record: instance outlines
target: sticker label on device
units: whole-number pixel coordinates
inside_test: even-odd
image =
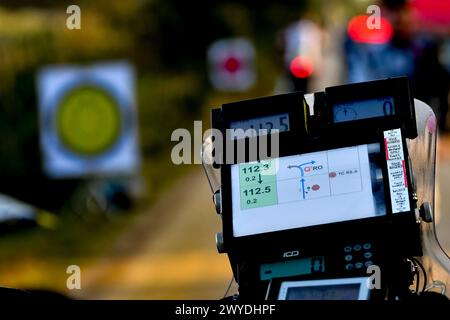
[[[393,213],[396,213],[410,211],[410,205],[409,201],[407,177],[402,141],[401,130],[399,129],[394,129],[392,130],[384,131],[384,139],[385,149],[389,179],[390,192],[392,208]]]

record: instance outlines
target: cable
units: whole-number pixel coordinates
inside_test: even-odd
[[[411,260],[415,262],[420,268],[421,269],[424,276],[424,280],[423,287],[421,293],[425,292],[426,287],[427,283],[427,275],[424,267],[421,262],[420,262],[416,259],[415,258],[411,258]]]
[[[433,210],[433,233],[435,240],[436,241],[438,246],[445,256],[450,260],[450,257],[444,249],[441,244],[438,238],[438,237],[436,229],[435,216],[434,207]]]
[[[415,290],[417,296],[419,294],[419,290],[420,276],[420,272],[418,272],[417,267],[415,271],[416,275],[416,288]]]
[[[214,194],[216,190],[214,190],[208,174],[208,172],[207,172],[205,163],[202,160],[202,167],[207,178],[208,182],[208,183],[213,194]],[[203,158],[203,153],[202,156]]]
[[[265,297],[266,302],[269,298],[269,293],[271,288],[272,280],[273,279],[271,279],[268,285]]]
[[[414,262],[412,258],[407,258],[407,261],[411,264],[411,268],[413,268],[413,276],[415,276],[415,284],[416,282],[415,290],[415,294],[418,295],[419,295],[420,274],[420,273],[418,269],[418,265]]]
[[[225,299],[227,296],[231,288],[234,278],[234,276],[232,276],[227,289],[222,299]]]

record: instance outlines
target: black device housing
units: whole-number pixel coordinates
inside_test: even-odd
[[[415,215],[416,204],[413,196],[414,190],[408,188],[410,211],[393,214],[392,210],[386,161],[381,160],[387,213],[383,216],[306,227],[240,237],[233,237],[233,216],[231,198],[231,164],[220,165],[222,183],[221,190],[224,246],[229,258],[235,278],[239,285],[240,296],[245,299],[263,299],[267,294],[269,282],[260,280],[260,264],[288,261],[295,258],[284,258],[284,252],[294,251],[298,252],[296,259],[304,257],[324,256],[326,267],[324,272],[291,278],[288,280],[339,278],[362,276],[368,276],[365,269],[345,270],[344,247],[370,244],[372,255],[370,260],[382,269],[383,290],[376,290],[372,297],[384,297],[388,288],[391,295],[405,293],[411,279],[407,276],[402,280],[398,273],[404,270],[406,257],[422,255],[419,225]],[[283,113],[289,113],[291,131],[279,133],[279,157],[379,142],[382,151],[384,147],[383,131],[401,128],[408,186],[412,186],[412,179],[406,138],[413,139],[417,137],[417,131],[413,100],[410,94],[407,78],[401,77],[326,88],[324,92],[315,93],[314,114],[311,115],[303,94],[299,92],[224,104],[221,108],[212,110],[212,127],[221,130],[224,137],[231,122]],[[395,111],[394,115],[339,123],[333,122],[333,105],[337,103],[375,98],[381,96],[393,96]],[[270,283],[269,298],[276,298],[277,289],[283,279],[275,279]],[[248,144],[251,139],[261,139],[260,137],[246,138]]]

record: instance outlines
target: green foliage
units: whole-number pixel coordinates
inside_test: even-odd
[[[203,107],[202,97],[202,93],[204,89],[200,79],[196,74],[188,73],[175,75],[172,74],[168,75],[160,74],[159,76],[147,75],[141,78],[138,89],[138,98],[140,107],[139,115],[140,123],[141,141],[145,156],[150,156],[167,149],[169,145],[171,134],[174,129],[182,127],[192,127],[192,121]]]

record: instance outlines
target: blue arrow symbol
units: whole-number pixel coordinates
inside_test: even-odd
[[[302,186],[301,189],[302,187],[303,199],[305,199],[305,192],[304,183],[305,181],[302,177],[301,182]]]
[[[316,163],[314,160],[312,161],[298,165],[298,167],[299,167],[309,164],[315,164]]]
[[[301,187],[302,191],[303,199],[305,199],[305,190],[304,183],[305,181],[303,177],[304,177],[304,169],[301,167],[303,166],[312,164],[310,165],[312,165],[316,163],[313,159],[312,161],[308,162],[298,165],[290,165],[286,167],[289,169],[293,168],[297,168],[300,170],[301,174]]]

